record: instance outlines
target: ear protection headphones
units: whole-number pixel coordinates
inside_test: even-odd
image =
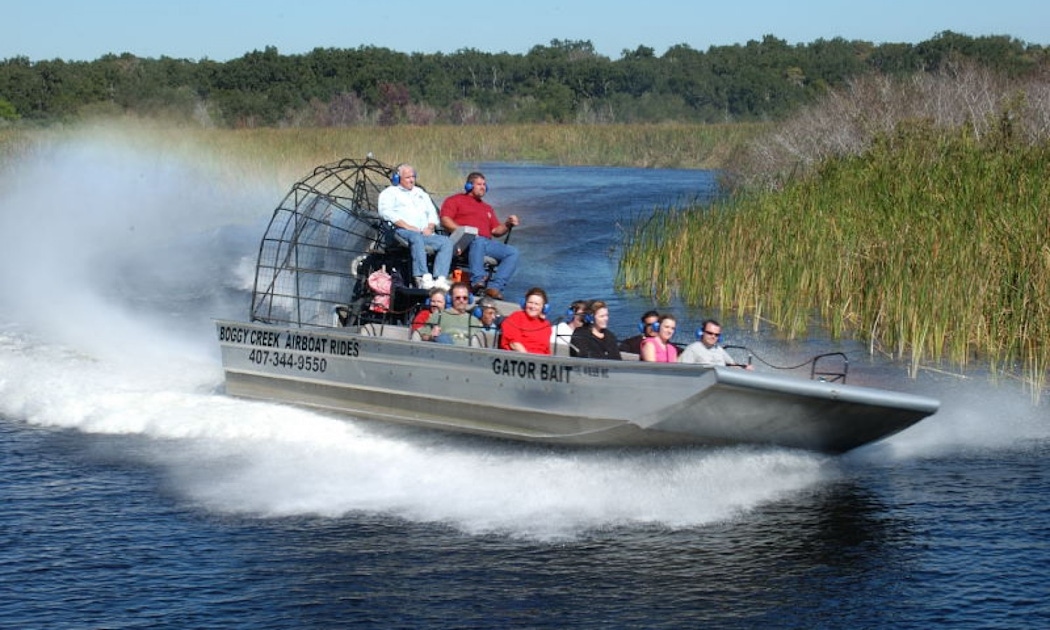
[[[701,340],[703,337],[703,331],[706,326],[706,322],[697,329],[695,334],[697,340]],[[723,336],[721,332],[720,332],[717,339],[717,344],[723,344]]]
[[[542,315],[546,316],[549,313],[550,307],[549,303],[545,303],[542,309]],[[522,298],[519,303],[522,310],[524,310],[526,305],[526,299]]]
[[[485,310],[480,303],[475,306],[471,314],[476,318],[480,320]],[[498,310],[497,312],[497,318],[499,317]]]
[[[424,300],[424,307],[428,308],[432,306],[432,301],[430,295]],[[446,307],[451,300],[450,295],[446,293],[445,296],[445,301]]]
[[[643,334],[646,332],[647,328],[651,328],[651,332],[658,333],[660,328],[660,323],[661,322],[657,321],[648,326],[643,322],[638,322],[638,327],[639,333]]]
[[[468,180],[464,185],[464,192],[469,193],[475,188],[473,182]],[[491,190],[491,189],[486,180],[486,192]]]
[[[584,312],[582,319],[583,323],[588,325],[592,325],[596,322],[593,314],[589,312]]]
[[[400,184],[401,181],[400,170],[406,164],[402,163],[396,166],[393,170],[393,172],[390,178],[391,183],[396,186]]]

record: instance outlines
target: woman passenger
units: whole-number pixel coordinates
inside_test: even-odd
[[[550,340],[552,326],[545,317],[548,307],[547,295],[542,288],[534,287],[527,292],[521,309],[504,318],[501,324],[500,348],[525,353],[542,354],[551,355]]]
[[[576,328],[571,336],[570,355],[586,358],[622,360],[615,334],[608,329],[609,317],[609,312],[606,302],[599,300],[595,300],[589,304],[583,317],[583,326]]]
[[[677,361],[677,348],[670,341],[676,331],[676,320],[672,315],[666,314],[660,317],[656,326],[656,336],[642,339],[640,357],[642,361],[673,363]]]
[[[428,297],[425,303],[425,308],[421,309],[416,315],[411,325],[411,330],[416,331],[424,325],[432,313],[444,311],[447,303],[445,291],[443,289],[435,287],[430,290]]]

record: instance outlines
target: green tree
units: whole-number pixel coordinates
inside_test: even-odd
[[[0,120],[9,121],[17,120],[19,117],[18,113],[13,104],[2,98],[0,98]]]

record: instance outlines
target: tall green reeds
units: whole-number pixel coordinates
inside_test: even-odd
[[[687,303],[758,315],[795,336],[818,323],[835,335],[852,334],[869,339],[873,347],[911,361],[913,371],[923,362],[947,360],[962,366],[977,358],[988,362],[993,372],[1022,373],[1038,394],[1045,382],[1050,364],[1050,145],[1013,141],[1008,124],[977,139],[968,127],[949,130],[918,122],[881,136],[860,156],[833,158],[823,162],[814,175],[790,182],[780,192],[748,193],[706,207],[664,208],[629,234],[621,264],[619,282],[628,289],[650,290],[661,296],[678,293]]]

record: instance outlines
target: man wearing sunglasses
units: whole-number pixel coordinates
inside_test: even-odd
[[[448,295],[452,306],[446,310],[433,312],[419,331],[422,340],[433,341],[440,343],[469,346],[471,333],[483,327],[482,322],[471,313],[472,299],[469,284],[461,282],[457,282],[452,285]]]
[[[721,326],[716,320],[710,319],[704,321],[697,333],[698,340],[686,347],[679,357],[678,362],[685,363],[694,363],[709,366],[721,366],[738,367],[748,370],[753,370],[753,365],[737,363],[729,353],[718,344],[721,333]]]

